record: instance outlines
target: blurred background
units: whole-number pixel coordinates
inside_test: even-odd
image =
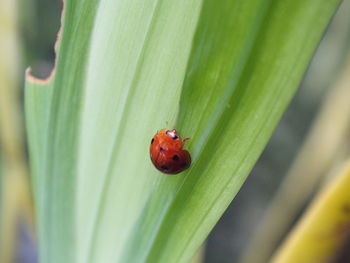
[[[350,29],[350,0],[345,0],[339,8],[321,42],[299,89],[262,155],[245,184],[209,236],[205,245],[199,253],[204,263],[265,262],[264,256],[257,261],[251,257],[254,252],[268,257],[295,223],[310,199],[331,173],[335,169],[349,156],[350,150],[350,110],[350,78],[344,88],[344,76],[350,75],[349,65]],[[30,192],[28,188],[28,175],[23,110],[24,71],[28,66],[32,67],[33,75],[43,78],[47,77],[53,68],[54,60],[54,45],[59,26],[62,3],[58,0],[2,0],[0,4],[0,43],[1,47],[0,78],[0,205],[1,212],[0,223],[0,262],[37,263],[34,218]],[[339,258],[339,262],[345,262],[346,250]],[[274,218],[274,223],[269,219],[272,213]],[[266,246],[261,245],[261,240],[265,240]],[[274,234],[269,230],[274,227]]]

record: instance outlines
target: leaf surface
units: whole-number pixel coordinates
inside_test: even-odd
[[[42,261],[53,262],[188,262],[238,191],[262,151],[279,119],[296,89],[327,24],[340,1],[302,0],[268,1],[257,0],[241,1],[185,0],[173,1],[151,0],[108,0],[75,2],[67,0],[55,74],[48,84],[43,85],[27,80],[26,106],[31,156],[38,208]],[[149,158],[149,143],[156,131],[163,128],[176,128],[182,136],[192,138],[185,146],[192,154],[193,164],[187,171],[177,175],[164,175],[154,169]]]

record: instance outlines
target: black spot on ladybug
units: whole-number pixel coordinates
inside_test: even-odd
[[[178,161],[179,160],[179,156],[177,155],[175,155],[171,158],[175,161]]]
[[[186,167],[187,165],[187,163],[183,163],[182,162],[181,167]]]
[[[174,135],[176,136],[172,137],[174,140],[178,139],[178,136]]]
[[[161,147],[160,146],[160,151],[163,151],[165,149]]]
[[[165,170],[169,170],[170,169],[166,166],[164,165],[160,167],[162,168],[161,169]]]
[[[154,141],[154,138],[152,138],[151,143],[152,145]]]

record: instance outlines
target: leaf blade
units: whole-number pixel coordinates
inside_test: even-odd
[[[45,193],[44,206],[39,214],[43,223],[41,242],[49,244],[42,261],[95,262],[127,261],[140,262],[184,262],[188,261],[234,196],[258,157],[299,82],[315,47],[338,2],[334,0],[322,5],[320,0],[304,1],[223,1],[219,4],[209,0],[188,2],[184,0],[174,2],[150,0],[114,1],[110,0],[86,1],[79,3],[68,1],[65,16],[52,97],[46,99],[50,100],[49,126],[46,137],[38,140],[46,147],[41,175],[46,176],[50,187],[40,186]],[[187,145],[193,156],[193,165],[187,172],[170,177],[162,175],[153,168],[148,158],[149,139],[157,130],[175,125],[182,135],[192,137]],[[45,98],[26,98],[33,104]],[[29,133],[34,137],[38,136],[29,124]],[[72,248],[67,239],[78,244]],[[27,109],[28,114],[41,114]],[[82,11],[83,17],[73,16]]]

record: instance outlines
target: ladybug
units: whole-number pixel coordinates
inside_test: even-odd
[[[182,140],[175,129],[172,130],[162,129],[154,135],[151,141],[150,150],[150,154],[151,160],[155,167],[160,171],[167,174],[176,174],[181,172],[185,170],[190,166],[191,162],[191,156],[187,150],[182,149],[185,143],[189,138]]]

